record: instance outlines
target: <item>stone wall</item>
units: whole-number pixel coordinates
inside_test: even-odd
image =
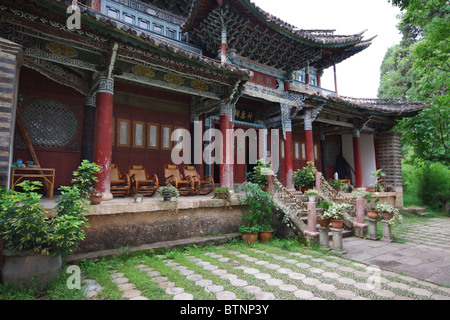
[[[215,234],[223,234],[237,232],[242,222],[241,206],[234,202],[229,206],[225,206],[222,200],[210,200],[201,201],[180,201],[176,211],[175,202],[151,201],[140,204],[122,203],[124,204],[95,206],[88,216],[90,227],[85,230],[86,238],[81,243],[75,254],[92,252],[138,246],[159,242],[170,241],[199,237]]]
[[[7,187],[10,171],[10,157],[15,118],[15,109],[17,93],[18,77],[18,68],[20,57],[21,47],[14,43],[0,37],[0,187]]]
[[[397,194],[395,206],[399,207],[403,207],[403,187],[402,183],[401,154],[401,132],[389,131],[387,132],[378,133],[378,154],[380,167],[386,175],[383,179],[383,183],[386,185],[392,185]]]

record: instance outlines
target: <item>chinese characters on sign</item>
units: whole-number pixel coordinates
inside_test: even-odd
[[[247,108],[236,107],[235,114],[235,120],[240,121],[253,123],[255,120],[255,113],[251,110],[245,109]]]

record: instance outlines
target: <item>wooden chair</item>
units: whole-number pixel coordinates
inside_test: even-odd
[[[168,164],[164,166],[164,172],[166,181],[166,185],[168,182],[178,190],[180,195],[192,195],[196,192],[194,179],[190,176],[186,177],[183,176],[176,165],[170,165]]]
[[[130,176],[133,187],[133,193],[139,193],[145,195],[151,196],[156,193],[156,192],[159,187],[159,180],[156,174],[150,176],[142,165],[132,165],[129,170],[128,173]]]
[[[126,174],[122,175],[118,169],[117,165],[113,164],[111,166],[111,192],[113,196],[125,196],[130,194],[131,192],[131,180],[129,174]]]
[[[189,165],[185,165],[184,168],[184,176],[187,177],[189,176],[193,178],[196,185],[196,193],[201,195],[205,195],[211,193],[214,189],[214,181],[211,176],[200,177],[195,167]]]

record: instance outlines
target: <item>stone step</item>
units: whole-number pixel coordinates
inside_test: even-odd
[[[429,214],[431,213],[427,212],[427,209],[422,207],[417,206],[414,206],[410,207],[404,208],[404,212],[412,214],[416,214],[422,216],[424,216]]]

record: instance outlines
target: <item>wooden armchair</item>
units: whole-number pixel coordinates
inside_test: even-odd
[[[184,168],[184,176],[188,178],[188,176],[193,178],[196,185],[196,193],[198,194],[205,195],[211,193],[214,189],[214,181],[212,177],[210,176],[200,177],[195,167],[189,165],[185,165]]]
[[[131,181],[133,188],[133,193],[139,193],[145,195],[151,196],[156,193],[156,192],[159,187],[159,180],[156,174],[154,174],[151,176],[147,173],[144,167],[140,165],[134,165],[130,167],[128,174],[130,175]]]
[[[189,176],[187,177],[183,177],[176,165],[171,165],[167,164],[164,168],[164,172],[166,181],[166,185],[168,182],[178,190],[180,195],[192,195],[196,193],[195,186],[195,182],[193,178]]]
[[[117,165],[113,164],[111,166],[111,192],[113,196],[125,196],[130,194],[131,190],[131,180],[129,175],[127,174],[122,175],[118,169]]]

